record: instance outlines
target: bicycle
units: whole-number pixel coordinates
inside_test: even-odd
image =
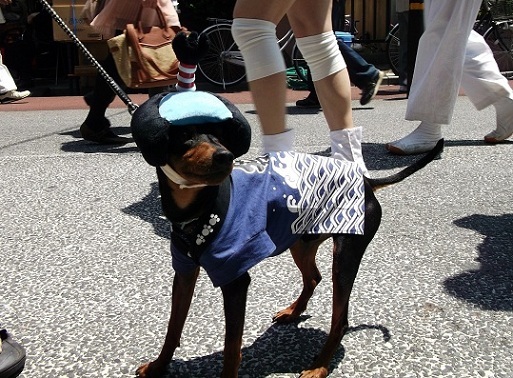
[[[500,71],[506,78],[513,79],[513,0],[486,0],[483,4],[477,20],[474,26],[474,30],[481,34],[491,49]],[[398,34],[400,25],[396,24],[392,28],[385,39],[387,43],[387,54],[390,67],[395,74],[399,75],[399,58],[400,40]]]
[[[214,18],[208,18],[208,21],[215,23],[207,28],[200,34],[205,34],[210,41],[209,49],[205,57],[198,62],[198,68],[204,77],[211,83],[222,86],[224,90],[229,86],[233,86],[244,80],[246,75],[244,61],[242,55],[233,39],[231,32],[231,27],[233,20]],[[306,63],[301,54],[297,46],[292,30],[289,29],[277,42],[282,52],[292,43],[292,62],[297,74],[302,80],[306,81]]]
[[[513,0],[489,0],[483,2],[479,17],[474,26],[474,30],[481,34],[491,49],[501,72],[507,79],[513,79]]]
[[[384,41],[387,43],[387,56],[390,67],[395,75],[399,75],[400,46],[399,29],[399,24],[395,24],[390,31]]]

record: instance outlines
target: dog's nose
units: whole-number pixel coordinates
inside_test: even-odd
[[[215,163],[222,164],[229,164],[233,163],[234,157],[234,156],[230,151],[226,150],[217,150],[213,155],[213,160]]]

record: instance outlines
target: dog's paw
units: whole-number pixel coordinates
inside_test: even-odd
[[[312,369],[310,370],[306,370],[301,372],[300,378],[325,378],[328,376],[328,372],[326,368],[325,367],[321,367],[319,368]]]
[[[149,366],[149,363],[147,363],[137,368],[136,373],[135,371],[135,376],[139,378],[145,378],[149,376],[146,374]]]
[[[276,313],[273,317],[272,321],[278,323],[291,323],[296,321],[300,318],[302,313],[306,310],[306,306],[307,302],[299,299],[286,308]]]
[[[145,364],[140,366],[136,371],[135,376],[139,378],[153,378],[162,377],[164,373],[164,370],[156,367],[154,363],[147,363]]]
[[[291,307],[289,307],[285,309],[280,311],[273,316],[272,321],[277,323],[281,323],[285,324],[294,322],[300,317],[300,313],[296,313]]]

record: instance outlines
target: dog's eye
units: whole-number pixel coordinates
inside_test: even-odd
[[[170,142],[176,145],[183,145],[192,143],[193,136],[189,133],[185,132],[181,133],[180,133],[172,138]]]
[[[215,125],[207,125],[209,126],[198,130],[199,133],[207,135],[210,139],[220,143],[222,144],[224,139],[224,131],[225,131],[223,127]]]
[[[193,141],[190,134],[185,132],[183,133],[177,133],[173,135],[169,139],[169,145],[168,143],[169,148],[174,154],[178,154],[180,155],[184,153],[193,146]]]

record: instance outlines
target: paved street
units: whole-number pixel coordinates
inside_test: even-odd
[[[26,346],[28,356],[23,378],[65,377],[130,377],[140,363],[156,357],[162,344],[168,318],[173,274],[170,263],[168,225],[161,215],[155,171],[144,162],[134,143],[119,147],[98,146],[81,140],[77,131],[86,114],[81,98],[28,99],[26,104],[0,105],[0,321]],[[377,192],[384,211],[382,225],[364,257],[350,304],[350,332],[345,336],[332,363],[330,377],[379,378],[477,377],[512,378],[513,370],[513,140],[493,147],[482,143],[483,136],[494,128],[495,110],[476,111],[466,97],[458,98],[453,124],[445,129],[446,147],[442,157],[404,182]],[[270,259],[252,269],[240,377],[297,377],[318,353],[329,330],[331,309],[330,243],[323,244],[317,258],[323,278],[301,322],[293,325],[272,325],[270,317],[297,297],[301,289],[300,276],[289,254]],[[224,330],[221,294],[202,271],[171,376],[195,378],[220,376]],[[407,134],[416,123],[404,121],[406,102],[403,96],[383,96],[364,107],[353,101],[355,123],[364,127],[364,156],[372,176],[384,176],[411,163],[416,157],[397,157],[386,153],[383,144]],[[289,107],[289,122],[296,130],[296,150],[313,152],[328,148],[328,135],[322,112]],[[108,111],[115,133],[129,134],[130,114],[119,103]],[[249,156],[256,156],[260,147],[260,135],[251,101],[238,101],[238,105],[254,127],[254,136]]]

